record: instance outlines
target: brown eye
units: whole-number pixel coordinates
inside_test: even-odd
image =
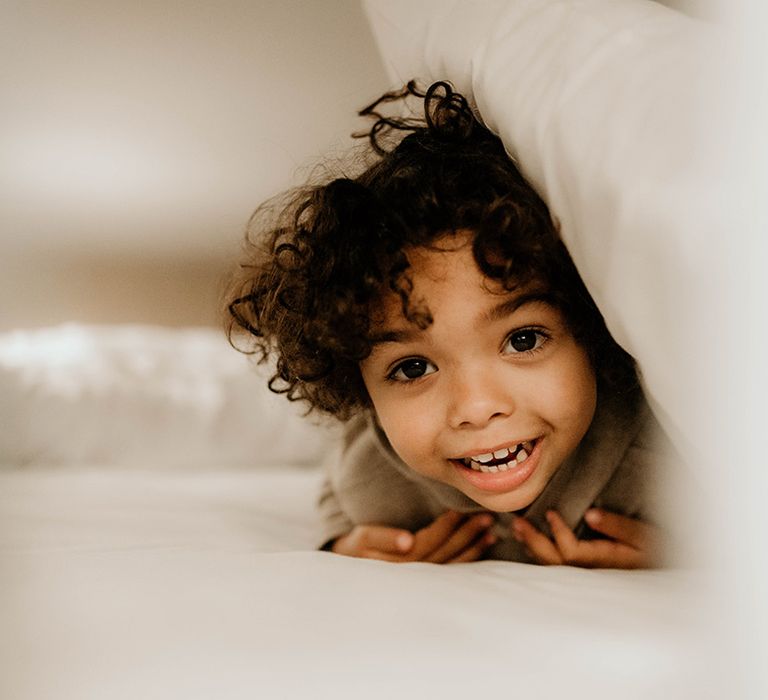
[[[527,353],[537,350],[546,342],[547,338],[542,332],[532,329],[522,329],[513,333],[508,337],[505,348],[510,354]]]
[[[415,380],[432,373],[437,369],[432,363],[422,358],[412,358],[404,361],[398,364],[390,374],[389,378],[396,381],[406,382]]]

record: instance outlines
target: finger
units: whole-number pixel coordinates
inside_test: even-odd
[[[524,518],[518,517],[513,519],[512,528],[515,539],[525,545],[531,557],[539,563],[549,565],[557,565],[563,563],[562,559],[556,546],[547,536],[542,533]]]
[[[355,556],[362,558],[371,559],[395,563],[403,563],[413,561],[409,555],[399,554],[373,549],[365,549]]]
[[[395,554],[404,554],[410,551],[414,543],[414,535],[407,530],[375,525],[356,526],[349,537],[349,545],[356,552],[355,556],[366,556],[361,552],[374,551]]]
[[[585,519],[588,525],[594,530],[610,537],[619,542],[626,544],[639,550],[650,550],[657,539],[657,530],[654,526],[636,519],[631,518],[600,509],[594,508],[585,512]]]
[[[578,550],[572,559],[566,559],[567,564],[580,566],[588,568],[610,568],[625,569],[648,568],[653,565],[649,553],[614,541],[606,540],[580,540]]]
[[[556,511],[548,511],[546,517],[564,564],[593,568],[637,568],[644,565],[645,559],[641,551],[617,541],[605,540],[579,540],[561,517]]]
[[[482,558],[488,548],[497,542],[498,539],[496,535],[490,532],[486,532],[475,540],[476,541],[460,553],[444,563],[463,563],[476,561]]]
[[[444,563],[454,558],[469,546],[476,542],[487,530],[493,523],[495,519],[488,513],[474,516],[464,522],[449,534],[447,538],[425,560],[436,563]]]
[[[362,543],[364,547],[385,552],[402,554],[406,553],[412,548],[414,541],[414,536],[410,531],[400,529],[380,526],[368,526],[365,531]]]
[[[415,559],[420,561],[424,560],[439,548],[464,521],[466,516],[455,511],[446,511],[425,527],[415,533],[413,546],[410,551],[411,556]]]
[[[571,529],[556,511],[548,511],[545,516],[549,525],[557,548],[563,561],[568,563],[578,556],[580,542]]]

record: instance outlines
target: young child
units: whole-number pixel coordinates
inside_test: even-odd
[[[396,561],[465,562],[487,557],[528,562],[628,568],[654,565],[659,560],[658,513],[652,488],[658,457],[653,441],[657,427],[640,390],[632,359],[614,342],[576,270],[543,201],[520,174],[499,140],[476,120],[465,99],[442,81],[421,92],[411,82],[403,91],[388,93],[360,113],[376,119],[368,134],[374,161],[361,174],[302,189],[266,230],[258,231],[229,309],[233,320],[229,336],[245,329],[259,358],[277,360],[270,389],[346,422],[342,447],[329,461],[320,503],[324,547],[340,554]],[[386,102],[423,98],[424,119],[388,117],[378,111]]]

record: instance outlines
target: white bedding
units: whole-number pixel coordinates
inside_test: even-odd
[[[724,37],[711,26],[648,0],[417,0],[364,0],[365,7],[396,85],[416,76],[423,84],[447,79],[475,105],[483,121],[502,138],[506,148],[544,198],[561,227],[563,239],[616,340],[638,360],[647,395],[664,428],[693,459],[708,463],[700,447],[718,426],[719,367],[727,360],[710,342],[712,314],[729,314],[723,289],[731,247],[723,207],[725,147],[717,135],[726,131],[721,105],[730,95],[711,88],[724,82]]]
[[[241,359],[208,332],[65,328],[0,338],[0,533],[0,698],[14,700],[133,698],[460,698],[483,695],[535,698],[735,698],[732,660],[718,656],[735,636],[709,639],[720,628],[708,620],[709,580],[700,573],[592,571],[489,562],[443,567],[424,564],[392,565],[313,552],[312,502],[318,474],[309,467],[323,451],[323,437],[299,421],[283,400],[257,390]],[[627,0],[610,16],[597,12],[602,2],[522,2],[421,2],[431,12],[473,11],[452,30],[431,35],[425,55],[437,73],[450,58],[449,76],[461,89],[467,87],[552,202],[576,257],[613,330],[639,356],[653,398],[672,434],[709,446],[715,412],[699,393],[709,400],[716,374],[695,350],[712,329],[689,315],[688,294],[717,303],[717,288],[709,284],[711,250],[674,237],[681,209],[646,191],[640,199],[623,199],[639,192],[607,159],[591,161],[608,202],[609,224],[582,202],[578,178],[585,132],[618,139],[630,129],[624,121],[609,134],[602,119],[583,119],[581,131],[568,131],[570,109],[549,112],[565,151],[539,149],[535,121],[501,123],[507,100],[531,96],[514,80],[519,63],[503,64],[504,41],[478,47],[476,30],[489,20],[480,12],[509,10],[505,24],[489,22],[498,40],[514,36],[516,10],[549,6],[560,29],[574,28],[558,14],[579,7],[580,17],[607,32],[591,68],[619,65],[599,60],[632,47],[632,33],[610,33],[609,21],[625,22],[630,13],[671,16],[653,3]],[[610,99],[632,115],[632,97],[654,98],[643,91],[605,91],[583,92],[586,114],[606,112],[600,100]],[[482,64],[490,60],[509,87],[494,94]],[[642,40],[670,41],[663,20],[649,22]],[[536,59],[559,55],[556,37],[531,54]],[[635,239],[639,210],[659,223]],[[381,10],[397,6],[413,18],[414,2],[369,2]],[[715,510],[701,528],[707,538],[725,520]],[[742,597],[726,598],[718,613],[755,595],[745,582]],[[647,68],[663,72],[663,54],[649,50]],[[690,24],[673,17],[669,29],[687,37]],[[628,151],[653,160],[639,141],[627,140]],[[546,29],[546,14],[531,12],[522,17]],[[578,62],[552,63],[567,78]],[[685,61],[665,77],[671,82],[692,65]],[[673,303],[662,314],[651,289]],[[551,164],[571,157],[567,178]],[[417,22],[403,26],[414,41],[422,28]],[[603,266],[610,251],[620,263]],[[765,548],[757,537],[751,557]],[[616,236],[609,246],[599,231]],[[517,38],[539,40],[530,30]],[[686,48],[674,40],[676,56]]]
[[[512,696],[586,698],[719,697],[710,679],[700,632],[702,583],[693,573],[595,571],[494,562],[447,566],[423,564],[394,565],[310,551],[313,538],[312,504],[318,475],[314,470],[283,468],[188,473],[159,469],[62,469],[58,467],[0,472],[0,697],[16,700],[67,700],[159,698],[461,698],[488,692]]]

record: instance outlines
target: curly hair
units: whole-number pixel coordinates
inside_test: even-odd
[[[257,355],[259,361],[276,360],[269,389],[344,420],[370,404],[358,364],[370,354],[372,314],[384,294],[394,292],[400,297],[404,318],[424,329],[433,321],[428,308],[412,300],[407,249],[432,245],[439,238],[462,231],[473,232],[472,253],[481,272],[510,291],[535,281],[547,288],[576,339],[587,351],[600,383],[619,392],[636,382],[633,360],[613,340],[563,244],[545,203],[519,172],[500,140],[476,119],[466,99],[445,82],[437,82],[422,92],[412,80],[404,89],[387,93],[358,114],[375,120],[370,130],[355,137],[368,137],[373,163],[355,178],[344,177],[294,191],[287,202],[270,202],[258,209],[249,223],[246,246],[248,256],[229,298],[229,339],[235,348]],[[423,117],[384,115],[380,109],[388,103],[405,103],[414,98],[423,100]],[[245,337],[247,348],[238,344]]]

